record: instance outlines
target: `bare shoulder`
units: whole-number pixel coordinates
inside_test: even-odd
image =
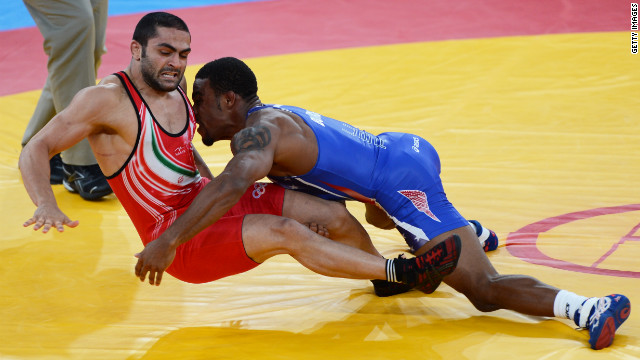
[[[117,76],[113,75],[109,75],[102,79],[99,84],[94,87],[95,89],[99,89],[98,91],[102,93],[103,96],[108,97],[114,97],[110,100],[117,100],[121,101],[124,97],[124,99],[128,98],[126,90],[123,84]]]
[[[102,78],[98,85],[113,84],[121,84],[121,82],[118,77],[114,74],[111,74]]]
[[[105,78],[97,85],[88,87],[78,92],[77,96],[80,100],[84,100],[86,106],[101,107],[112,106],[121,101],[125,98],[126,93],[122,84],[117,81],[110,81]]]
[[[234,154],[240,153],[245,151],[262,150],[269,146],[271,144],[272,136],[271,126],[265,126],[261,124],[255,124],[252,126],[246,127],[234,135],[231,141],[231,149]]]
[[[265,108],[252,114],[248,123],[251,126],[258,126],[275,127],[281,130],[289,130],[297,127],[298,121],[301,121],[298,116],[290,112],[275,108]]]
[[[75,109],[84,108],[86,113],[98,113],[113,112],[122,107],[131,106],[126,90],[120,81],[115,76],[111,75],[106,77],[97,85],[88,87],[80,91],[73,100],[73,104]]]
[[[108,76],[101,81],[98,85],[88,87],[78,92],[68,107],[61,113],[59,117],[69,124],[76,123],[82,123],[93,127],[93,133],[102,131],[106,128],[118,127],[119,118],[124,115],[135,114],[125,89],[116,76]]]

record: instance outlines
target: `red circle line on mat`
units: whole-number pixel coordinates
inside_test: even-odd
[[[594,274],[622,277],[640,278],[640,272],[598,268],[599,265],[617,250],[619,246],[627,241],[640,241],[640,236],[635,235],[640,229],[640,223],[632,228],[627,234],[623,236],[604,254],[590,266],[581,265],[550,257],[543,253],[537,246],[537,240],[540,234],[574,221],[605,215],[610,215],[633,211],[640,211],[640,203],[620,206],[596,208],[594,209],[570,213],[545,219],[528,225],[508,235],[506,242],[506,248],[512,255],[530,263],[540,265],[571,271]]]

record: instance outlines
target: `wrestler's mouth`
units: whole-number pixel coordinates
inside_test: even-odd
[[[178,77],[178,73],[176,72],[165,72],[161,73],[161,75],[162,78],[174,79]]]

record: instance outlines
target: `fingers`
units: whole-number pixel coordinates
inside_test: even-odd
[[[330,234],[328,230],[324,227],[322,227],[318,232],[319,235],[324,236],[322,237],[330,238]]]
[[[144,265],[144,259],[140,258],[141,254],[139,253],[134,255],[139,258],[136,264],[135,269],[135,275],[139,278],[141,282],[144,282],[148,272],[149,276],[149,284],[159,286],[161,282],[163,274],[163,271],[153,270],[148,265]]]
[[[141,277],[140,276],[142,268],[142,261],[140,258],[140,253],[134,255],[139,258],[136,264],[135,269],[135,274],[137,277]]]
[[[311,231],[312,231],[323,237],[329,237],[329,233],[325,225],[314,223],[308,223],[307,225]]]
[[[42,229],[42,233],[46,233],[53,227],[60,232],[64,232],[64,226],[67,226],[71,228],[76,228],[79,224],[79,220],[72,221],[67,218],[61,221],[54,221],[50,219],[46,219],[42,218],[36,220],[36,218],[32,217],[22,224],[26,227],[33,225],[33,230],[36,231]]]
[[[323,225],[315,223],[306,223],[305,225],[312,231],[324,237],[329,237],[329,233],[325,225]]]
[[[77,220],[71,221],[71,220],[67,218],[65,222],[64,221],[64,225],[69,226],[67,227],[73,228],[77,227],[79,225],[79,221]]]
[[[143,268],[139,277],[140,277],[141,282],[144,282],[147,273],[148,271],[149,277],[149,284],[159,286],[161,282],[163,273],[163,271],[161,271],[151,270],[145,267],[143,267]]]
[[[158,271],[158,273],[156,275],[156,286],[160,286],[160,282],[162,281],[162,274],[164,274],[164,272],[162,271]]]
[[[52,225],[50,222],[45,222],[43,228],[42,232],[45,233],[47,233],[50,229]]]
[[[144,262],[142,258],[139,257],[140,253],[135,255],[140,258],[138,260],[135,267],[135,275],[139,278],[141,282],[144,282],[147,274],[147,272],[149,272],[148,266],[144,266]],[[149,277],[151,281],[151,273]]]
[[[40,229],[44,224],[44,220],[42,219],[37,220],[34,218],[30,218],[25,224],[30,223],[28,224],[33,224],[33,230],[36,231]]]
[[[36,231],[42,228],[42,232],[45,233],[47,233],[51,227],[51,222],[48,220],[41,220],[43,219],[36,221],[33,227],[33,230]]]
[[[161,282],[163,273],[163,271],[150,269],[149,272],[149,284],[159,286]],[[141,281],[143,281],[147,271],[147,269],[143,269],[143,274],[141,277]]]
[[[148,266],[144,266],[143,264],[143,260],[139,259],[137,264],[136,267],[136,276],[141,280],[139,281],[144,282],[147,274],[149,271]],[[149,276],[151,282],[151,273]]]
[[[60,232],[64,232],[64,226],[62,221],[55,221],[53,224],[50,220],[46,220],[42,226],[42,233],[46,233],[53,227]],[[38,230],[41,226],[36,226],[39,224],[37,222],[35,227],[34,225],[34,230]],[[77,220],[76,223],[73,227],[77,226]]]
[[[33,230],[36,231],[43,227],[44,223],[44,221],[35,221],[34,223]]]

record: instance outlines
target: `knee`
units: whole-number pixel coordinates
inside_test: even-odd
[[[278,220],[273,222],[269,228],[265,230],[270,232],[270,238],[285,252],[290,254],[294,253],[299,246],[308,238],[304,236],[304,230],[308,230],[305,226],[292,219],[286,218],[279,218]]]
[[[348,225],[354,221],[354,220],[351,214],[347,209],[345,204],[339,202],[331,201],[329,203],[328,210],[330,211],[332,222],[332,227],[341,228]]]
[[[345,205],[342,203],[334,201],[325,201],[321,210],[321,215],[319,217],[319,223],[325,226],[329,232],[329,237],[333,239],[340,238],[346,234],[352,233],[354,224],[357,222],[349,212]]]

